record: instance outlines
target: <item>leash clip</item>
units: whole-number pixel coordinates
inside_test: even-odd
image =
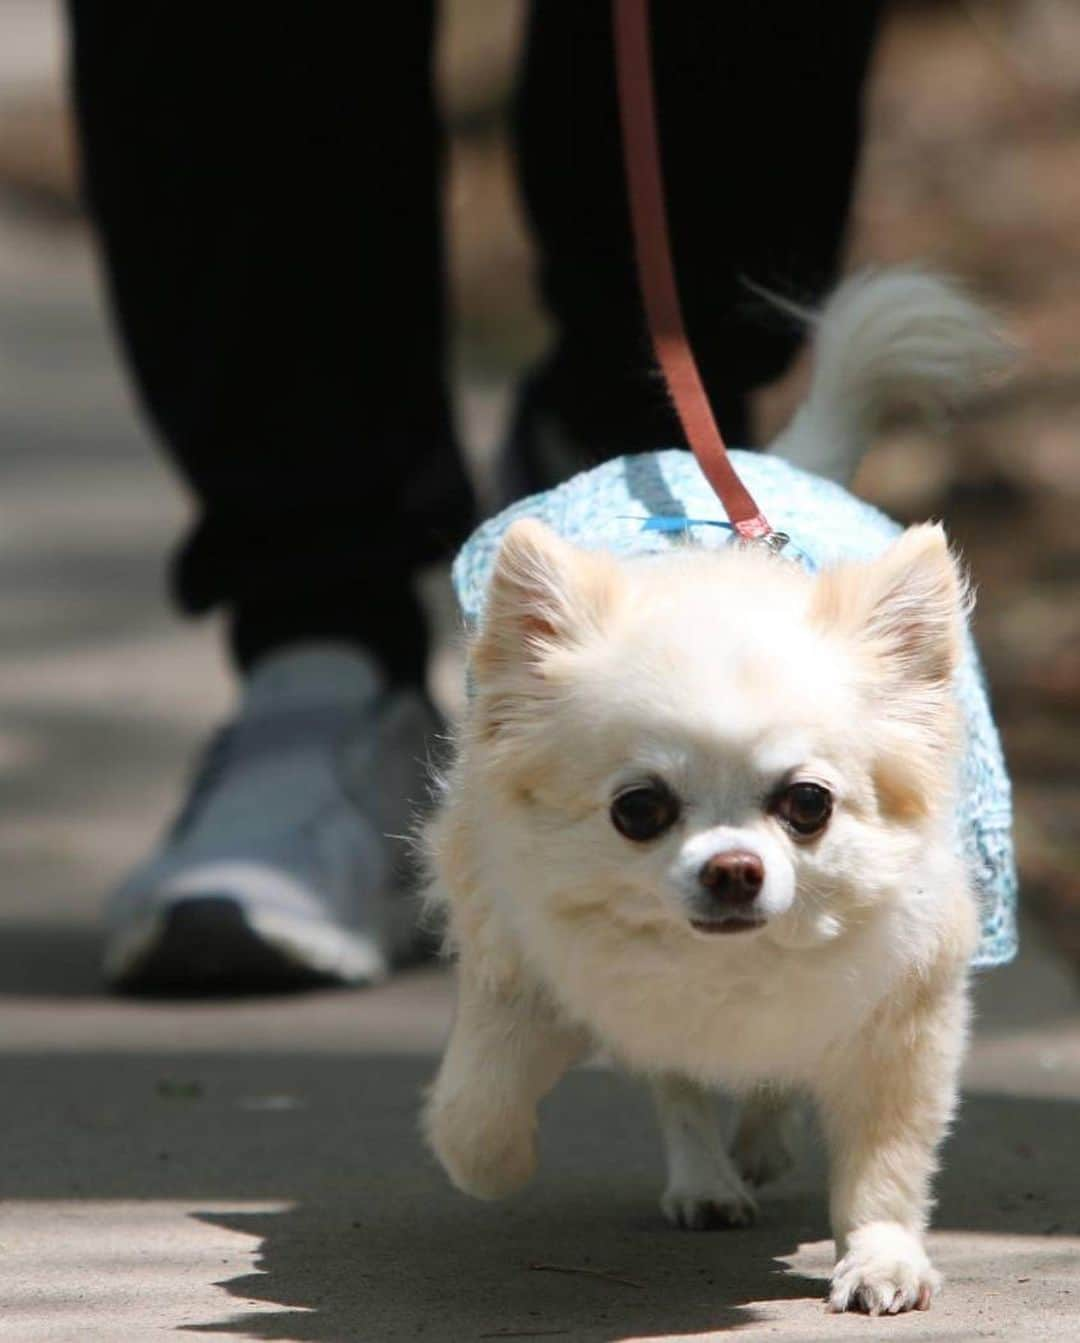
[[[757,539],[755,543],[763,546],[775,554],[779,554],[790,544],[790,535],[779,531],[771,531],[766,535]]]
[[[761,547],[773,554],[780,555],[789,544],[791,539],[788,534],[770,529],[756,535],[747,535],[736,532],[733,543],[741,548],[754,548]]]

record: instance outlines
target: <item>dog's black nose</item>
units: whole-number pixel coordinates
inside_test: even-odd
[[[714,855],[703,866],[699,874],[700,883],[714,898],[732,904],[748,904],[758,895],[764,882],[765,873],[763,863],[757,855],[748,851],[733,851]]]

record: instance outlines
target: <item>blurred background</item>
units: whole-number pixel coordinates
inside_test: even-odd
[[[213,627],[181,625],[163,604],[164,560],[185,518],[186,500],[158,458],[130,397],[102,304],[89,232],[79,208],[65,88],[62,15],[52,0],[0,0],[0,992],[89,991],[95,981],[95,919],[104,891],[143,851],[175,804],[185,769],[210,723],[227,709],[231,692]],[[861,471],[856,490],[902,520],[942,517],[969,560],[980,592],[976,623],[1015,780],[1023,899],[1080,968],[1080,67],[1080,7],[1075,0],[936,0],[891,6],[869,84],[865,144],[848,250],[849,265],[917,259],[958,275],[999,312],[1021,351],[1016,378],[972,406],[948,438],[900,429],[877,445]],[[504,124],[522,11],[512,0],[447,0],[443,6],[440,76],[452,147],[447,199],[457,331],[454,357],[465,436],[481,478],[503,426],[510,380],[543,346],[546,331],[530,290],[531,256],[517,206]],[[755,411],[763,434],[781,426],[798,396],[804,369],[798,364],[781,383],[761,391]],[[447,650],[435,670],[443,696],[452,700],[457,663]]]

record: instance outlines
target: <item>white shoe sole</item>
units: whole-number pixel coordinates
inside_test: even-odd
[[[104,975],[115,987],[144,992],[205,992],[266,991],[322,985],[362,986],[382,982],[390,972],[385,957],[371,939],[330,923],[275,909],[255,909],[227,889],[202,886],[201,892],[184,892],[131,920],[108,939],[104,957]]]

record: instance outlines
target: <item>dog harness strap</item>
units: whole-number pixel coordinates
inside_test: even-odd
[[[678,295],[665,207],[650,49],[648,0],[612,0],[620,119],[638,276],[655,355],[662,371],[686,437],[702,471],[719,498],[736,532],[746,540],[764,540],[775,534],[731,464],[689,344]]]

